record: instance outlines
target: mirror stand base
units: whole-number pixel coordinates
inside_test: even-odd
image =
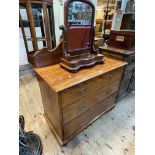
[[[61,58],[60,66],[69,71],[73,73],[75,73],[79,71],[81,69],[79,68],[84,68],[92,66],[98,63],[99,64],[103,64],[104,62],[104,56],[101,54],[96,54],[98,55],[92,54],[91,56],[87,57],[84,59],[78,59],[69,61],[63,58]]]

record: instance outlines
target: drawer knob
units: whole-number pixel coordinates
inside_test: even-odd
[[[86,120],[87,119],[83,118],[81,119],[80,120],[80,125],[83,126],[85,124]]]
[[[79,91],[78,89],[79,93],[84,93],[87,89],[84,87],[80,88]]]
[[[115,79],[114,78],[113,74],[109,74],[110,81],[111,80]]]
[[[78,107],[78,112],[81,111],[82,111],[87,107],[84,105]]]
[[[111,89],[107,89],[106,92],[107,96],[108,95],[111,93]]]

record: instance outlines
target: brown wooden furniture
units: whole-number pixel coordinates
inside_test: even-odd
[[[49,66],[40,68],[34,68],[35,73],[36,72],[40,87],[42,98],[44,110],[44,115],[48,123],[61,145],[63,145],[93,122],[103,114],[115,106],[115,102],[116,96],[119,86],[124,66],[126,62],[120,60],[109,58],[105,58],[105,64],[99,64],[91,68],[82,70],[75,74],[67,71],[61,68],[59,64]]]
[[[19,0],[19,22],[22,33],[25,46],[28,58],[28,60],[31,64],[35,66],[35,63],[34,56],[38,50],[42,52],[46,51],[45,55],[47,55],[46,53],[52,49],[56,46],[55,33],[54,23],[53,6],[53,1],[51,0]]]
[[[85,0],[66,0],[64,6],[64,26],[59,27],[63,30],[63,58],[61,58],[61,64],[60,62],[61,67],[62,67],[72,72],[77,72],[81,67],[85,67],[94,65],[96,63],[102,63],[104,62],[103,55],[99,54],[97,49],[94,48],[94,38],[95,34],[94,23],[95,8],[92,2]]]
[[[117,101],[124,97],[129,93],[135,89],[135,54],[134,45],[135,43],[134,32],[132,31],[111,31],[110,39],[109,46],[107,47],[101,46],[103,47],[99,47],[101,53],[109,57],[116,57],[127,62],[129,64],[127,65],[126,65],[122,76],[121,83],[117,96]]]
[[[125,49],[134,51],[135,47],[135,31],[133,30],[111,30],[110,35],[109,43],[109,47],[113,47],[121,49]]]
[[[94,13],[95,9],[93,4],[91,2],[84,0],[69,0],[65,2],[64,10],[64,14],[65,26],[60,26],[60,29],[64,30],[63,31],[63,33],[62,38],[58,46],[51,50],[47,50],[46,48],[41,51],[37,51],[34,55],[34,63],[35,67],[41,67],[55,64],[60,63],[60,66],[72,72],[76,72],[82,67],[86,67],[94,65],[96,63],[102,63],[104,62],[103,55],[98,53],[98,49],[95,49],[94,44],[94,28],[93,24],[94,18]],[[74,19],[72,13],[74,10]],[[75,10],[80,7],[80,10]]]

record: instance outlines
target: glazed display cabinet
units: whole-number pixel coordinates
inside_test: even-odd
[[[28,60],[33,66],[34,62],[34,54],[38,51],[43,51],[50,50],[54,48],[56,44],[55,35],[54,21],[53,8],[53,4],[52,0],[20,0],[19,3],[19,26],[21,29],[25,46],[28,58]]]

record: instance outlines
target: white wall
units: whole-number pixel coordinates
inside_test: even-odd
[[[56,44],[60,43],[59,42],[60,37],[62,33],[62,32],[63,31],[59,30],[59,26],[62,25],[64,25],[64,5],[62,5],[60,4],[59,0],[53,0],[53,7],[54,11],[55,25],[55,30],[56,40]],[[64,1],[66,0],[63,0],[63,4],[64,4]]]
[[[54,17],[55,19],[55,30],[56,40],[56,44],[60,43],[59,42],[60,37],[62,33],[62,32],[63,31],[59,30],[59,26],[62,25],[64,25],[64,6],[60,4],[59,0],[53,0]],[[26,51],[23,39],[21,30],[19,28],[19,65],[23,65],[28,63]],[[97,5],[97,0],[91,0],[96,7]],[[65,0],[61,0],[63,1],[63,5]]]

